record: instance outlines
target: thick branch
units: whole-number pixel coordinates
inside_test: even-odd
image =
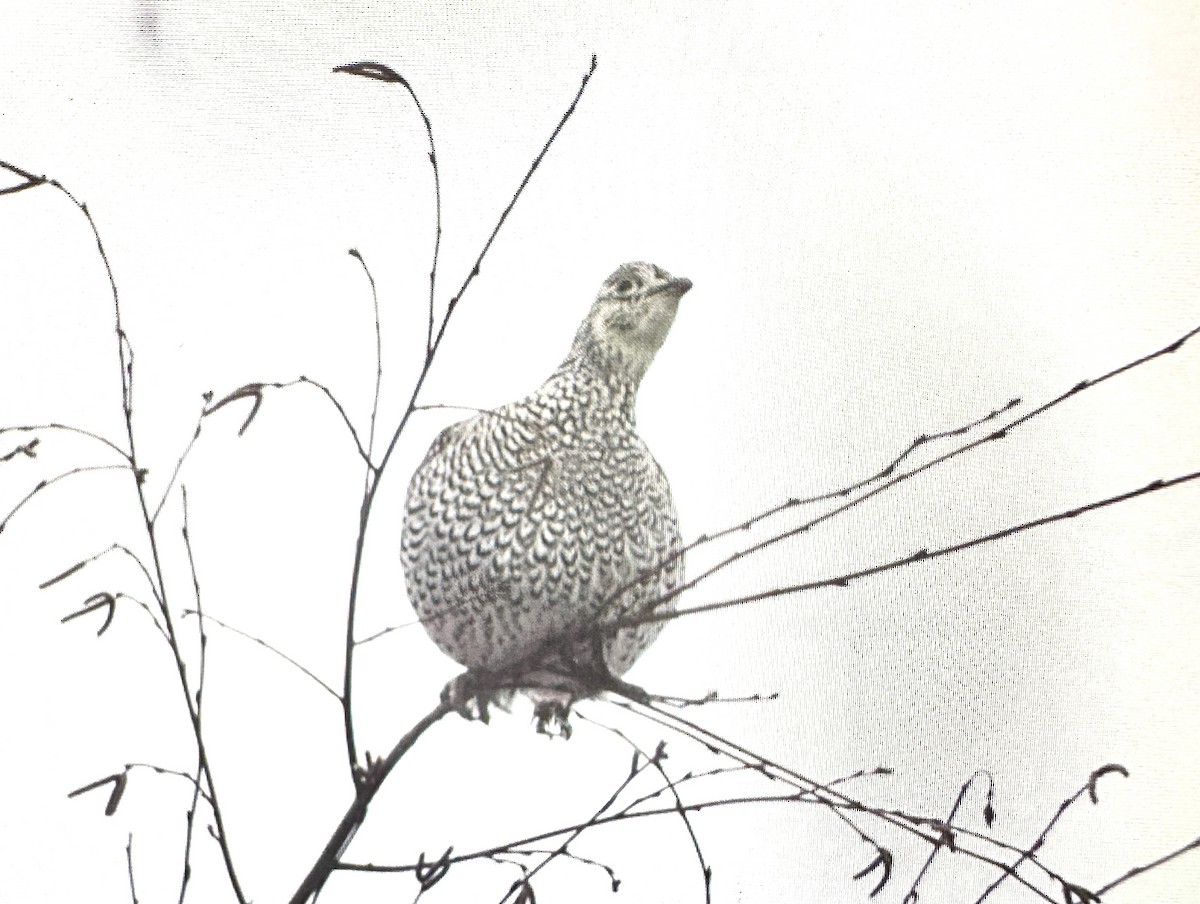
[[[356,783],[355,798],[315,862],[290,899],[291,904],[306,904],[319,892],[334,869],[339,868],[339,859],[355,833],[364,820],[369,806],[378,790],[399,761],[425,732],[437,722],[453,710],[449,703],[442,702],[418,722],[397,743],[385,759],[370,766]]]

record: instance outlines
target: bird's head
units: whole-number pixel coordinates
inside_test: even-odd
[[[581,325],[571,352],[586,359],[591,365],[635,384],[639,383],[664,340],[675,318],[680,298],[693,286],[689,279],[673,277],[661,268],[645,262],[631,262],[620,265],[604,282],[589,313]]]

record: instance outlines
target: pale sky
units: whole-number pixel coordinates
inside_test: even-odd
[[[671,480],[686,537],[717,531],[786,498],[839,488],[879,469],[918,435],[958,427],[1019,396],[1025,409],[1163,346],[1200,324],[1200,21],[1189,3],[722,3],[486,4],[59,2],[6,8],[0,33],[0,159],[59,180],[90,207],[109,251],[136,355],[135,427],[152,494],[161,494],[207,391],[308,376],[330,385],[359,426],[368,419],[374,370],[370,291],[348,248],[360,249],[379,285],[385,371],[379,431],[391,434],[419,362],[433,229],[433,189],[422,122],[401,89],[330,72],[360,59],[386,63],[412,82],[435,129],[444,203],[439,305],[461,284],[496,219],[597,56],[599,67],[577,110],[505,226],[453,320],[422,400],[490,408],[529,393],[561,359],[600,282],[620,261],[646,259],[695,282],[642,389],[638,426]],[[1193,484],[964,553],[829,590],[674,622],[628,677],[659,693],[781,693],[777,703],[688,710],[690,717],[821,780],[886,764],[896,773],[852,786],[868,802],[941,817],[977,769],[995,777],[996,836],[1024,847],[1098,765],[1128,766],[1070,812],[1044,849],[1052,868],[1092,889],[1197,837],[1200,737],[1197,486]],[[69,801],[66,793],[132,762],[195,768],[174,667],[144,612],[126,603],[100,639],[97,616],[58,623],[97,590],[145,595],[135,571],[116,557],[42,593],[38,583],[115,541],[141,546],[126,477],[92,473],[50,490],[0,534],[0,882],[13,901],[129,901],[125,846],[132,832],[139,901],[176,901],[187,782],[135,770],[117,815],[103,817],[104,790]],[[1193,342],[698,588],[685,606],[832,575],[976,536],[1200,468],[1200,346]],[[339,686],[346,591],[362,477],[350,442],[318,392],[272,392],[244,437],[236,434],[248,402],[210,419],[183,472],[206,611],[285,650],[325,681]],[[212,627],[204,708],[213,764],[242,883],[255,903],[286,900],[349,802],[339,706],[314,683],[250,642]],[[629,749],[586,723],[567,744],[534,736],[523,712],[485,726],[452,719],[438,725],[393,774],[346,858],[403,864],[453,845],[461,852],[585,818],[628,771]],[[45,186],[0,199],[0,425],[57,422],[122,437],[110,296],[85,219]],[[707,811],[694,818],[721,902],[865,901],[871,849],[829,812],[780,806]],[[599,833],[573,850],[611,865],[624,882],[618,899],[601,870],[565,862],[538,874],[538,901],[703,901],[699,872],[683,824],[670,817]],[[456,667],[413,627],[360,649],[355,675],[359,746],[380,754],[430,706]],[[432,437],[457,414],[418,414],[388,469],[368,542],[359,636],[410,620],[397,554],[403,486]],[[0,518],[43,477],[105,459],[93,444],[44,434],[38,455],[0,464]],[[1198,853],[1113,890],[1105,904],[1191,904],[1200,881]],[[993,875],[943,853],[921,887],[921,901],[973,901]],[[488,864],[455,868],[428,900],[498,900],[519,872]],[[595,702],[581,712],[626,727],[651,749],[664,736],[679,774],[717,764],[701,749]],[[411,878],[337,876],[322,902],[412,900]],[[198,823],[191,901],[229,901],[205,822]],[[174,494],[161,522],[168,581],[180,609],[191,605]],[[895,879],[876,900],[901,902],[928,850],[897,841]],[[979,788],[964,806],[965,823],[984,832]],[[1037,900],[1011,881],[989,901]]]

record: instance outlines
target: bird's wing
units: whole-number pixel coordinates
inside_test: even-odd
[[[555,474],[555,457],[552,443],[531,420],[502,410],[485,413],[447,428],[436,439],[410,482],[406,509],[404,545],[408,557],[437,558],[446,569],[476,570],[484,558],[503,566],[514,553],[514,546],[526,547],[536,527],[532,515],[542,503]]]

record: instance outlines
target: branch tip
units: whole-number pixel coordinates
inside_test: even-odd
[[[1112,773],[1117,773],[1128,779],[1130,774],[1127,768],[1119,764],[1111,763],[1100,767],[1093,771],[1088,781],[1087,785],[1090,798],[1093,804],[1098,804],[1097,781],[1103,776]]]

